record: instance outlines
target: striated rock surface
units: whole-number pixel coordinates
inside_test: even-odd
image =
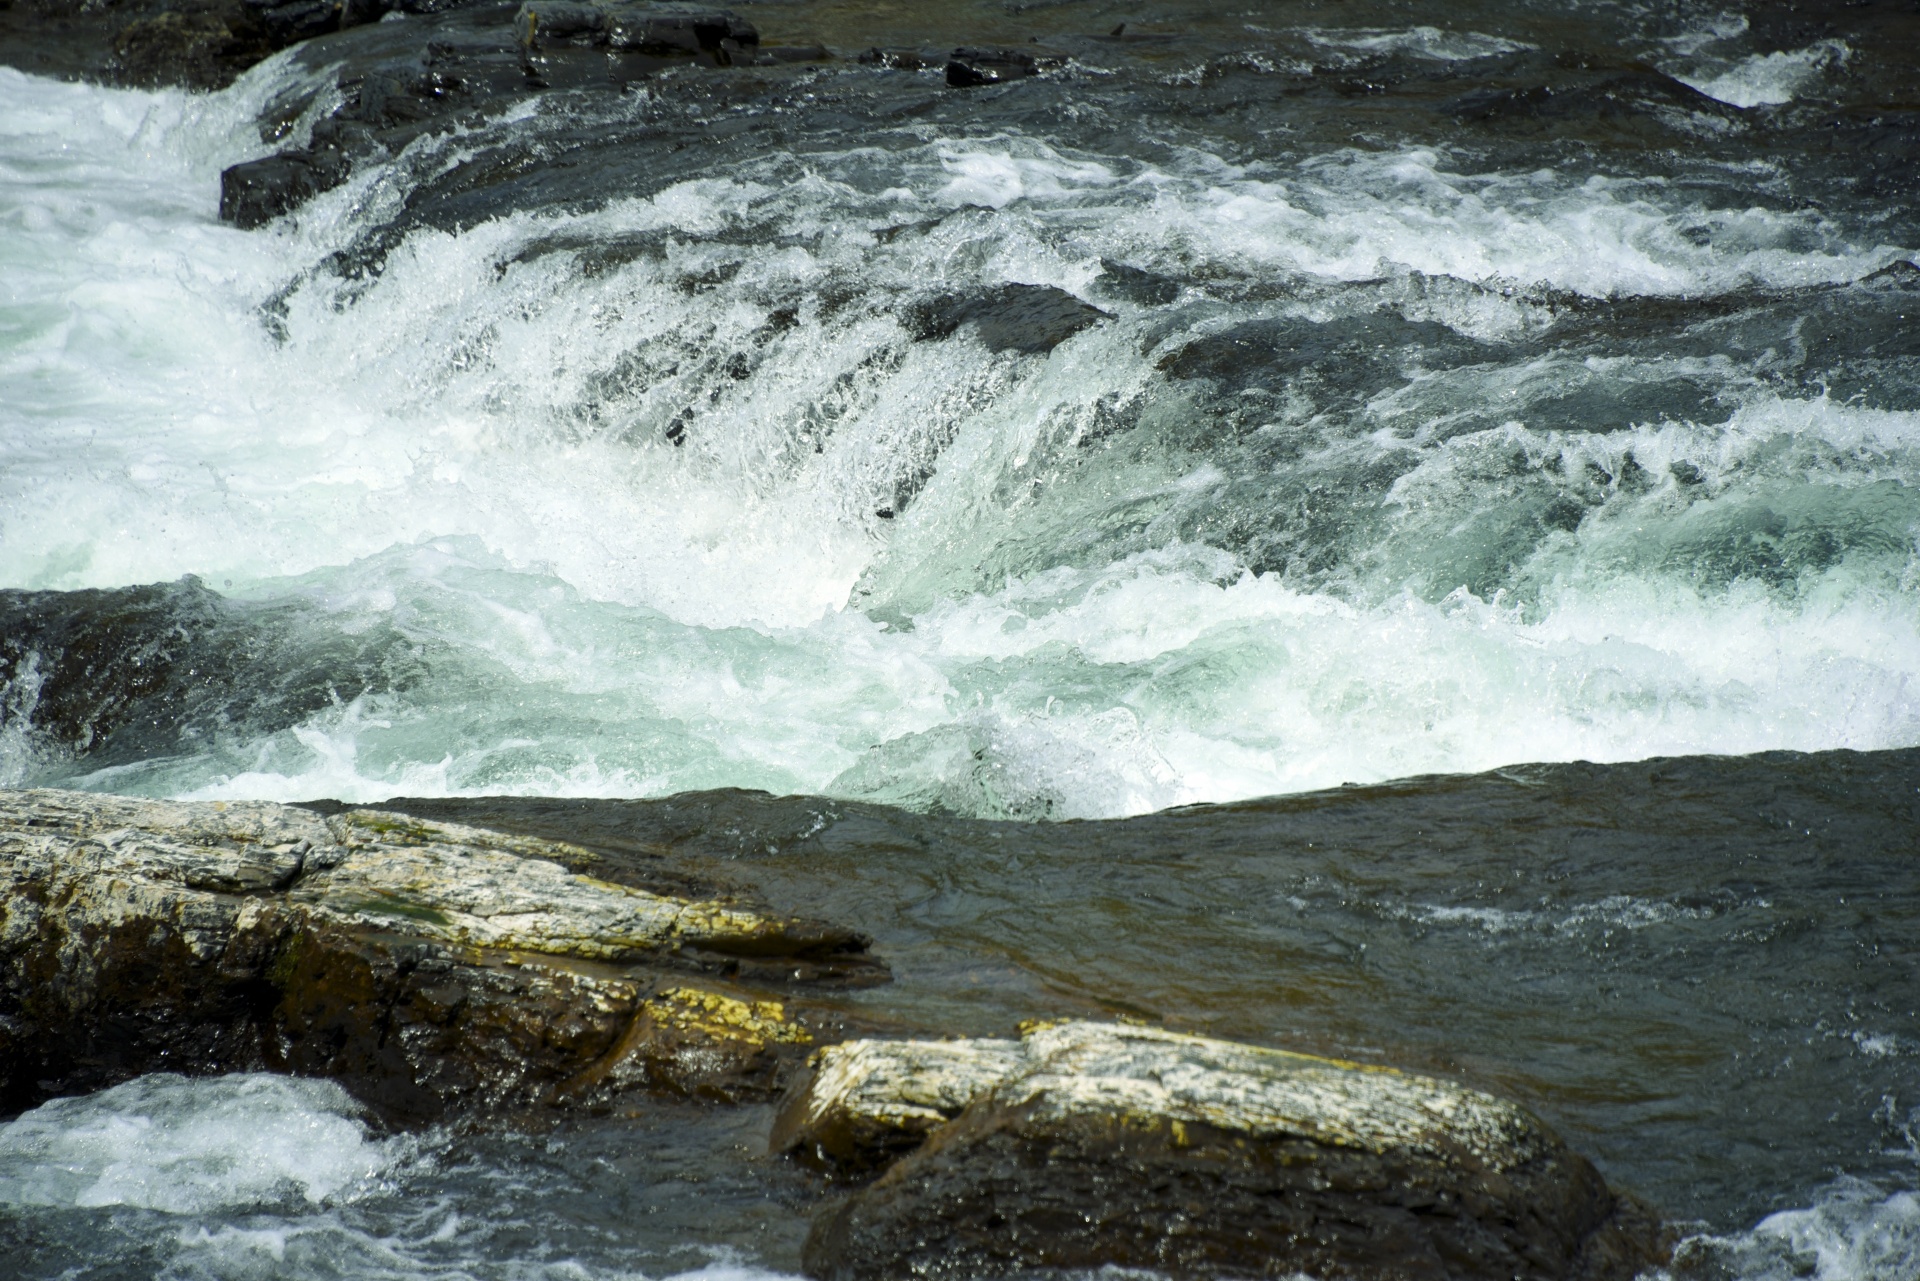
[[[807,1271],[828,1281],[863,1281],[884,1276],[977,1277],[1039,1269],[1148,1268],[1174,1275],[1312,1275],[1325,1278],[1627,1278],[1660,1260],[1660,1228],[1645,1208],[1612,1192],[1592,1165],[1516,1104],[1450,1083],[1407,1073],[1139,1027],[1075,1022],[1035,1030],[1019,1042],[848,1042],[818,1052],[810,1079],[781,1115],[774,1146],[853,1173],[914,1149],[817,1223],[806,1252]]]
[[[17,1108],[53,1092],[97,1088],[143,1071],[267,1068],[341,1077],[369,1101],[405,1115],[434,1115],[451,1108],[595,1103],[634,1088],[725,1100],[773,1094],[815,1033],[783,987],[884,979],[861,937],[838,927],[768,914],[725,900],[677,897],[580,873],[595,855],[568,845],[364,810],[330,816],[268,803],[169,803],[51,791],[0,793],[0,1101]]]

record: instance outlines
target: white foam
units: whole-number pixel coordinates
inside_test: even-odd
[[[1637,529],[1671,527],[1673,485],[1548,543],[1524,577],[1529,601],[1400,592],[1430,565],[1358,566],[1339,590],[1287,585],[1173,533],[1234,482],[1219,466],[1088,449],[1102,404],[1140,396],[1157,377],[1133,308],[1022,369],[969,340],[915,344],[885,311],[824,306],[824,281],[873,299],[1018,281],[1091,292],[1106,259],[1228,278],[1397,279],[1409,310],[1493,339],[1537,323],[1509,286],[1666,295],[1855,279],[1911,251],[1855,239],[1814,214],[1710,206],[1656,181],[1472,172],[1442,151],[1343,152],[1291,166],[1234,166],[1198,153],[1159,169],[1007,135],[812,156],[804,173],[772,160],[582,214],[512,214],[457,233],[416,231],[369,282],[303,277],[397,181],[377,172],[270,230],[241,234],[212,219],[217,167],[259,146],[240,126],[272,77],[203,99],[58,85],[0,72],[0,160],[30,178],[0,187],[0,263],[25,283],[0,304],[0,584],[71,589],[201,575],[222,592],[316,602],[323,626],[398,630],[428,652],[422,686],[350,698],[282,733],[101,773],[93,785],[214,796],[377,798],[403,791],[646,795],[705,785],[844,792],[991,811],[1087,816],[1525,760],[1920,742],[1920,631],[1895,550],[1782,591],[1668,575]],[[1437,443],[1440,417],[1419,387],[1377,403],[1381,437],[1338,447],[1421,452],[1392,494],[1411,554],[1425,548],[1421,512],[1442,530],[1495,508],[1489,460],[1558,458],[1563,470],[1686,462],[1732,503],[1765,484],[1906,482],[1920,472],[1914,414],[1752,395],[1727,424],[1654,423],[1575,439],[1513,425]],[[988,580],[981,570],[1007,545],[1062,547],[1151,511],[1139,544]],[[642,236],[656,249],[584,277],[572,251],[525,252],[555,238],[604,246]],[[1564,372],[1494,365],[1483,381],[1488,401]],[[254,310],[296,279],[275,340]],[[0,769],[30,770],[32,743],[0,744]],[[1703,373],[1615,365],[1596,380]],[[422,165],[467,145],[458,138],[420,142]],[[685,283],[717,265],[735,271],[728,288]],[[68,151],[53,128],[64,111],[81,121]]]
[[[195,1079],[157,1073],[92,1095],[51,1101],[0,1127],[0,1204],[48,1207],[125,1206],[192,1215],[296,1197],[313,1204],[366,1187],[396,1159],[404,1143],[370,1138],[351,1099],[336,1083],[257,1074]]]
[[[1418,905],[1396,910],[1396,914],[1419,922],[1441,925],[1466,925],[1492,935],[1507,935],[1525,931],[1565,935],[1606,934],[1621,930],[1635,932],[1679,922],[1709,919],[1717,914],[1713,908],[1683,905],[1625,895],[1613,895],[1592,903],[1574,905],[1570,910],[1516,910],[1460,905]]]
[[[381,1232],[325,1212],[294,1218],[257,1217],[242,1224],[197,1225],[181,1231],[158,1281],[339,1281],[467,1281],[478,1276],[506,1281],[801,1281],[795,1276],[734,1259],[731,1251],[712,1250],[718,1261],[688,1271],[666,1274],[604,1258],[550,1257],[544,1249],[527,1250],[522,1241],[514,1252],[502,1253],[499,1238],[469,1230],[469,1221],[450,1213],[436,1230]]]
[[[1753,55],[1734,63],[1706,62],[1676,78],[1712,98],[1742,109],[1788,104],[1829,67],[1845,61],[1850,49],[1841,41],[1824,41],[1802,49]]]
[[[1432,26],[1423,25],[1403,30],[1371,29],[1307,29],[1302,33],[1315,44],[1332,48],[1349,49],[1367,53],[1404,53],[1433,61],[1463,61],[1522,51],[1534,46],[1476,32],[1448,32]]]
[[[1683,1240],[1676,1252],[1676,1272],[1682,1275],[1724,1275],[1743,1281],[1903,1281],[1920,1274],[1920,1196],[1911,1190],[1892,1190],[1847,1177],[1826,1188],[1812,1206],[1772,1214],[1748,1232],[1723,1236],[1705,1235]],[[1670,1281],[1673,1274],[1662,1272],[1659,1276]]]

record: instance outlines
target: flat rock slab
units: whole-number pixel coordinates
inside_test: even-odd
[[[1378,1278],[1628,1278],[1662,1258],[1656,1217],[1610,1190],[1595,1168],[1517,1104],[1436,1078],[1141,1027],[1076,1021],[1034,1031],[1019,1041],[849,1042],[822,1050],[777,1124],[773,1144],[844,1172],[869,1170],[906,1150],[881,1176],[818,1221],[804,1257],[808,1273],[829,1281],[864,1281],[885,1276],[988,1277],[1039,1269],[1147,1268],[1175,1276],[1237,1275]]]
[[[634,1087],[728,1100],[774,1093],[817,1032],[783,992],[738,983],[741,972],[805,981],[866,982],[885,978],[857,933],[724,900],[670,896],[581,874],[592,853],[563,844],[360,809],[330,816],[268,803],[177,803],[53,791],[0,792],[0,1100],[17,1108],[52,1093],[96,1088],[163,1065],[176,1070],[278,1069],[342,1077],[369,1101],[400,1114],[435,1115],[451,1108],[596,1103]]]

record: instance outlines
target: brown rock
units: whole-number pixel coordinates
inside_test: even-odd
[[[771,1095],[814,1036],[790,1000],[728,980],[739,968],[861,981],[884,977],[857,934],[720,900],[672,897],[570,871],[593,856],[567,845],[359,810],[330,817],[268,803],[183,804],[43,791],[0,794],[0,1100],[19,1108],[51,1093],[98,1088],[157,1067],[196,1072],[267,1068],[340,1077],[368,1101],[400,1115],[601,1102],[632,1088],[727,1100]]]

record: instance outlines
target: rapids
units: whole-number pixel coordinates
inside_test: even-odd
[[[357,654],[299,716],[260,711],[281,671],[247,672],[217,723],[91,755],[33,730],[44,655],[14,651],[4,757],[10,778],[209,798],[501,793],[644,796],[718,785],[860,797],[986,816],[1085,818],[1517,761],[1899,746],[1920,741],[1914,306],[1914,225],[1893,209],[1846,214],[1807,206],[1791,170],[1761,154],[1614,173],[1575,163],[1501,169],[1471,140],[1316,148],[1149,136],[1136,154],[991,118],[771,139],[698,176],[613,174],[591,207],[515,206],[437,226],[415,191],[501,135],[549,140],[640,126],[652,99],[544,104],[416,147],[269,231],[237,232],[210,217],[219,168],[262,151],[252,119],[314,76],[284,54],[221,95],[111,91],[0,72],[7,297],[0,318],[0,583],[55,592],[194,577],[223,599]],[[1009,281],[1066,289],[1112,316],[1042,356],[994,349],[969,330],[920,342],[901,299]],[[1503,40],[1420,30],[1305,36],[1332,59],[1515,57]],[[1736,63],[1700,84],[1741,107],[1814,79],[1841,55],[1817,50],[1785,72]]]
[[[752,869],[767,892],[872,931],[901,981],[871,1000],[983,1033],[1056,1010],[1119,1011],[1462,1075],[1513,1092],[1684,1223],[1681,1279],[1903,1281],[1920,1270],[1914,803],[1920,787],[1920,208],[1911,47],[1770,5],[1497,3],[1218,6],[1175,0],[1151,15],[1089,0],[901,6],[808,0],[739,5],[768,35],[838,52],[822,65],[661,75],[614,92],[564,88],[471,112],[257,231],[218,221],[221,170],[301,140],[342,100],[332,37],[280,53],[217,93],[106,88],[0,69],[0,782],[192,798],[383,802],[612,843],[652,835]],[[569,1123],[546,1135],[393,1134],[323,1083],[153,1076],[0,1123],[0,1241],[24,1276],[764,1280],[793,1270],[813,1186],[759,1152],[766,1116],[675,1108]],[[860,49],[1036,40],[1070,48],[1063,71],[965,93]],[[1014,298],[1055,318],[1043,336],[1006,314]]]

